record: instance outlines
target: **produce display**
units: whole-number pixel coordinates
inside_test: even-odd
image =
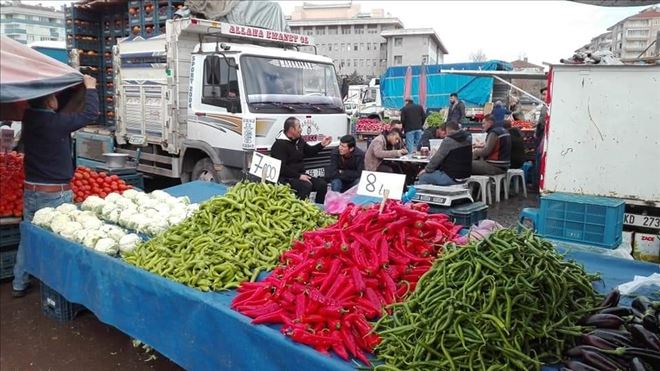
[[[74,177],[71,181],[71,185],[74,196],[74,201],[78,203],[82,202],[92,195],[104,198],[111,193],[121,193],[133,187],[128,185],[116,175],[108,175],[104,172],[97,172],[85,167],[79,167],[75,169]]]
[[[356,132],[379,133],[383,130],[383,122],[377,119],[359,118],[356,124]]]
[[[376,348],[377,357],[385,363],[376,369],[419,369],[486,370],[539,369],[544,362],[556,363],[560,360],[564,349],[574,341],[574,335],[579,334],[579,320],[597,308],[600,299],[591,285],[596,276],[587,274],[581,266],[562,259],[550,243],[537,237],[530,232],[519,234],[509,229],[501,229],[482,240],[459,248],[449,243],[443,255],[436,260],[431,270],[420,279],[416,290],[405,303],[390,306],[392,312],[382,317],[374,326],[382,341]]]
[[[616,290],[607,295],[601,306],[602,308],[598,313],[583,319],[582,323],[586,329],[580,339],[581,344],[568,350],[566,354],[570,359],[564,363],[572,370],[628,370],[639,371],[660,369],[660,302],[651,302],[648,298],[641,296],[633,299],[631,307],[619,305],[620,293]]]
[[[8,153],[0,152],[0,217],[21,217],[23,214],[23,194],[24,174],[23,155],[13,151]]]
[[[136,248],[133,253],[123,257],[125,261],[149,271],[203,291],[219,291],[238,287],[239,283],[249,280],[254,281],[260,272],[274,268],[282,251],[286,250],[303,232],[330,224],[334,220],[311,203],[296,199],[289,186],[243,182],[234,186],[223,196],[214,198],[202,204],[197,212],[184,221]]]
[[[536,127],[535,126],[532,122],[526,121],[512,121],[512,127],[519,128],[523,130],[532,130]]]
[[[166,230],[171,227],[180,223],[195,212],[198,208],[199,204],[190,204],[190,200],[186,197],[174,197],[163,191],[157,190],[151,193],[145,193],[129,189],[122,194],[116,193],[109,193],[104,199],[93,195],[85,199],[81,205],[81,209],[93,212],[97,216],[104,220],[144,234],[149,236],[153,236]]]
[[[445,214],[427,214],[427,204],[403,204],[390,200],[379,213],[380,204],[366,208],[350,205],[333,225],[303,234],[303,241],[296,241],[291,249],[282,255],[280,264],[264,281],[242,284],[232,304],[234,309],[252,318],[255,324],[282,324],[281,332],[298,342],[311,346],[323,353],[332,350],[344,360],[354,357],[369,365],[365,352],[372,352],[380,339],[368,321],[381,316],[384,306],[404,299],[417,285],[419,279],[431,266],[443,244],[455,238],[461,227],[450,222]]]
[[[141,240],[139,236],[135,234],[126,232],[123,228],[102,222],[95,214],[89,211],[81,211],[73,204],[65,203],[55,208],[49,207],[43,208],[35,212],[32,223],[38,226],[48,229],[61,236],[67,239],[81,244],[89,248],[108,255],[115,255],[120,252],[125,253],[132,251]]]

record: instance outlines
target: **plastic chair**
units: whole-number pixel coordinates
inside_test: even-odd
[[[507,174],[500,174],[498,175],[491,175],[489,176],[495,185],[495,201],[499,203],[500,201],[500,193],[502,188],[504,189],[504,194],[505,199],[508,199],[508,186],[507,188],[508,182],[503,188],[502,184],[507,181]]]
[[[515,178],[520,178],[522,186],[522,190],[525,198],[527,198],[526,183],[525,173],[523,169],[508,169],[506,176],[507,191],[511,186],[511,182],[515,180]],[[518,183],[514,181],[514,190],[516,194],[520,193],[518,187]]]
[[[479,187],[479,191],[478,195],[481,194],[481,201],[487,204],[490,204],[492,199],[488,185],[491,179],[487,176],[473,175],[466,182],[467,187],[471,184],[477,184]]]
[[[521,232],[522,228],[524,225],[525,220],[529,220],[532,224],[532,230],[536,231],[536,227],[538,222],[539,212],[539,208],[524,208],[519,215],[519,222],[517,228],[518,232]]]

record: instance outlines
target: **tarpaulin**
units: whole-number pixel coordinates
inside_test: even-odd
[[[449,95],[454,92],[458,93],[461,100],[465,102],[467,106],[482,106],[490,100],[492,91],[493,77],[479,77],[447,74],[443,74],[442,70],[502,70],[507,71],[512,70],[512,66],[506,62],[493,60],[481,63],[466,63],[431,65],[426,65],[426,108],[436,110],[449,107]],[[398,109],[404,105],[404,91],[406,71],[409,67],[403,66],[389,67],[380,79],[381,98],[384,107]],[[422,65],[412,66],[412,92],[419,92],[419,80]],[[419,95],[413,94],[413,100],[419,101]]]
[[[218,293],[205,293],[145,271],[117,259],[96,252],[28,223],[23,223],[20,227],[26,254],[26,270],[72,302],[82,304],[97,316],[100,321],[111,325],[153,347],[173,361],[188,370],[347,370],[355,368],[353,363],[345,362],[334,356],[326,356],[309,347],[295,343],[280,333],[276,327],[250,324],[250,318],[230,309],[230,303],[236,292]],[[659,265],[601,256],[593,254],[568,252],[567,257],[585,265],[588,272],[601,272],[603,281],[595,286],[599,291],[604,292],[639,275],[649,275],[658,271]],[[192,182],[167,190],[177,195],[186,195],[195,201],[200,191],[210,197],[223,194],[227,188],[211,183]]]

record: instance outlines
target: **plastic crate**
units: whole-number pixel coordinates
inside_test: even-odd
[[[615,248],[620,245],[622,236],[625,204],[622,200],[604,197],[578,195],[562,193],[554,193],[541,198],[537,229],[539,234],[546,237],[608,248]]]
[[[69,321],[75,318],[76,315],[85,309],[82,305],[70,302],[67,300],[59,293],[42,282],[41,283],[40,287],[42,311],[46,316],[61,322]]]
[[[13,250],[1,251],[0,254],[0,279],[4,279],[13,277],[13,270],[15,263],[16,259],[17,249],[11,249]]]
[[[144,178],[142,173],[135,173],[137,174],[124,175],[120,175],[119,178],[121,179],[129,185],[133,186],[134,188],[138,188],[142,190],[144,189]]]
[[[19,224],[11,224],[9,225],[4,225],[0,226],[0,247],[12,246],[18,244],[20,240],[20,231]]]
[[[463,205],[452,208],[449,212],[449,216],[454,222],[456,224],[462,225],[466,227],[469,227],[487,218],[488,207],[485,203],[481,202],[475,202]]]

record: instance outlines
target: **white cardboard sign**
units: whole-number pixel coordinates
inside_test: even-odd
[[[389,190],[389,194],[388,198],[392,199],[401,200],[406,178],[407,177],[403,174],[363,171],[358,186],[357,194],[367,196],[383,198],[384,190]]]
[[[245,150],[254,150],[256,145],[256,118],[252,117],[243,117],[242,122],[242,148]]]
[[[253,155],[250,168],[249,173],[258,177],[265,180],[275,183],[278,181],[281,167],[281,160],[276,159],[258,152],[253,152]]]

